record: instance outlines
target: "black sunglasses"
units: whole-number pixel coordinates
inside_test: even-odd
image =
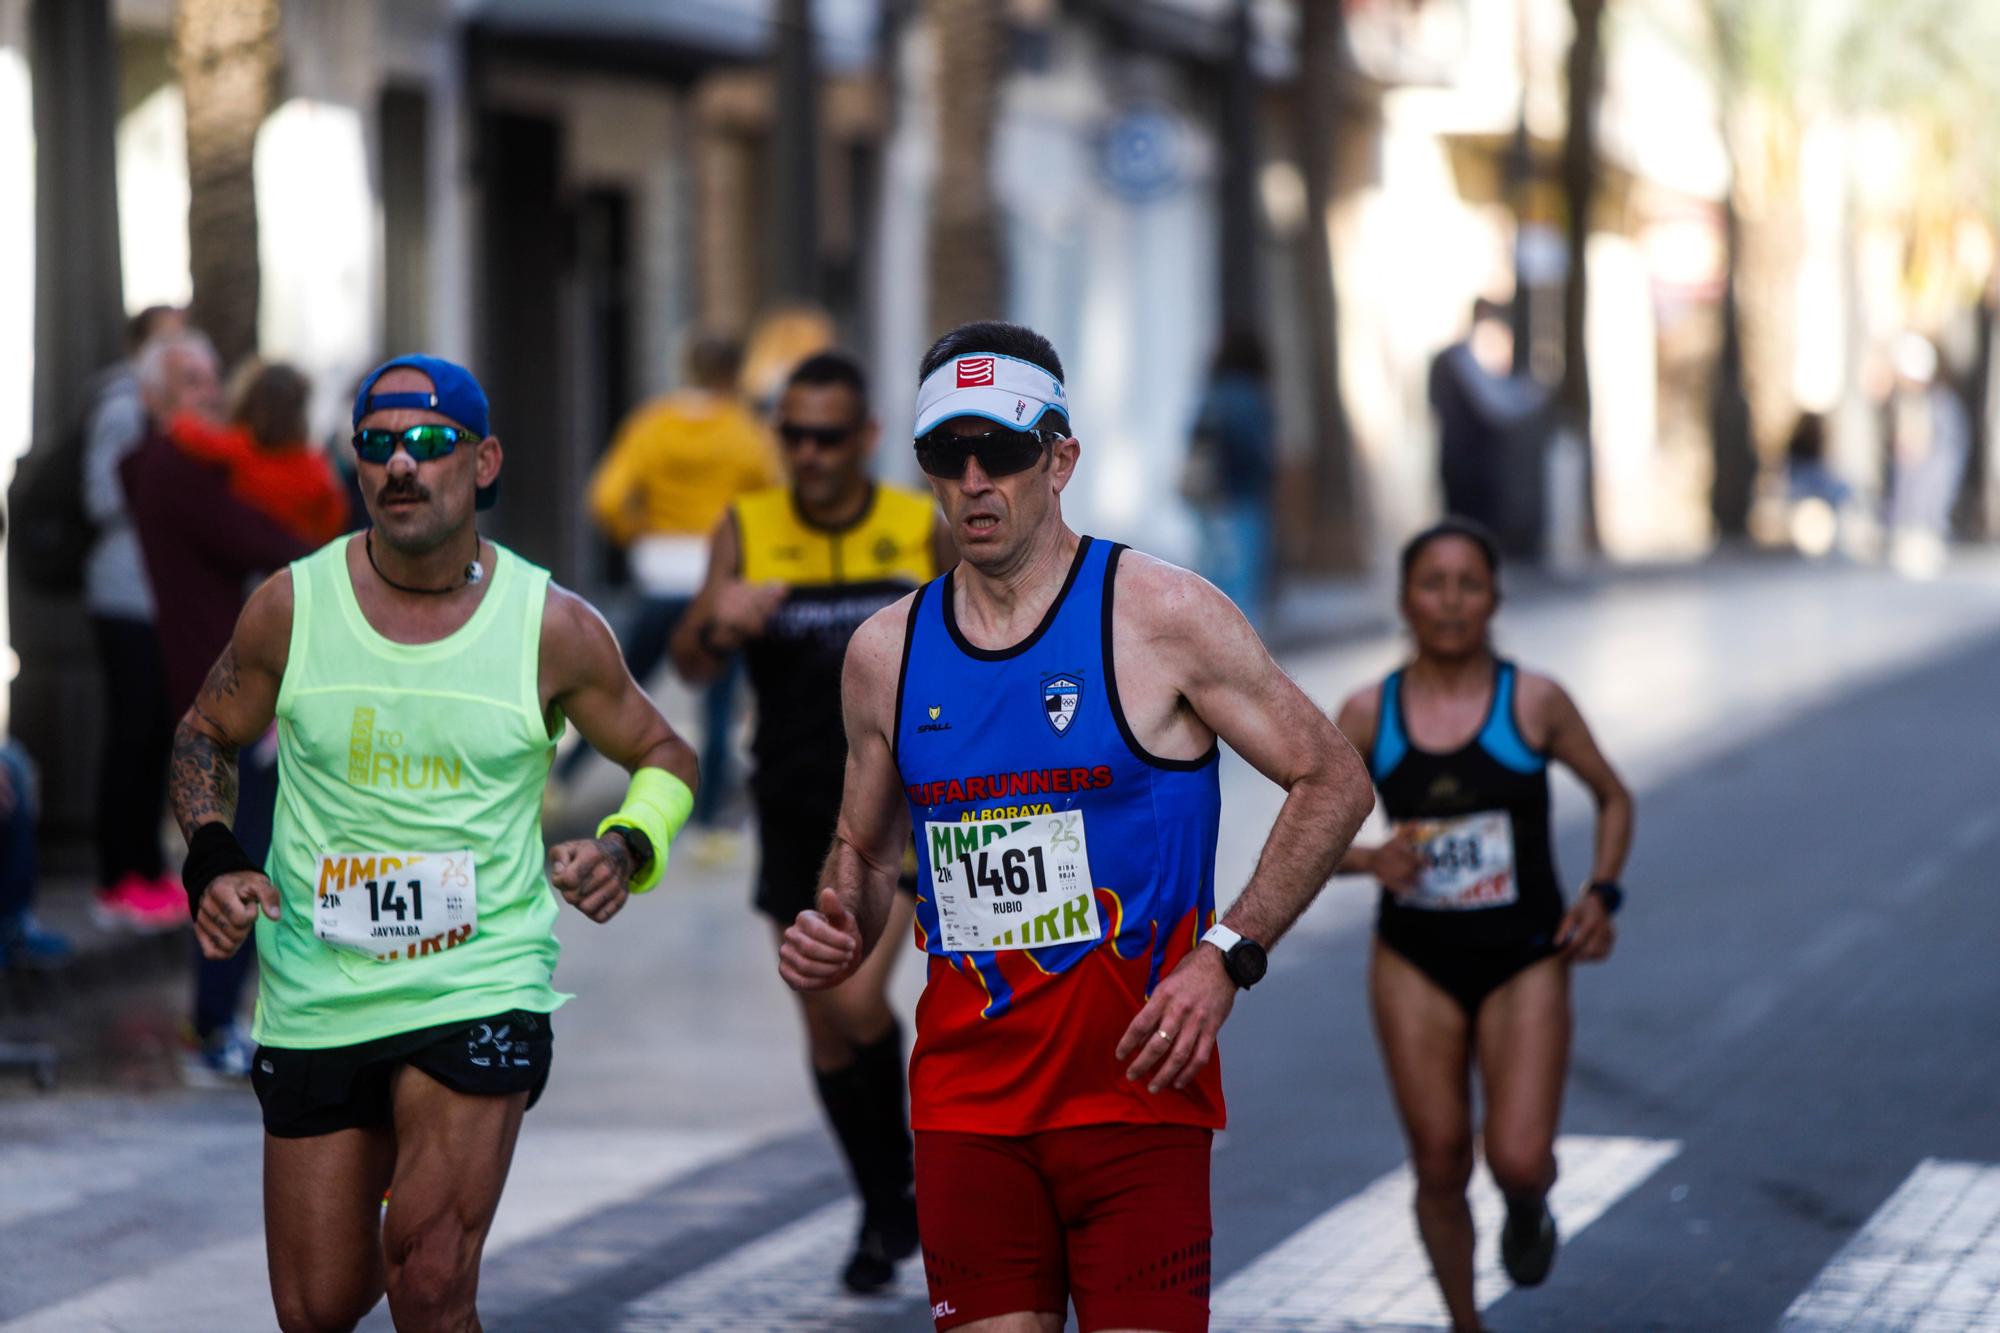
[[[780,422],[776,429],[782,444],[788,450],[796,450],[810,443],[821,449],[837,449],[853,437],[859,429],[858,425],[839,427],[823,427],[809,426],[788,422]]]
[[[973,435],[960,435],[942,426],[915,440],[916,458],[922,470],[930,476],[951,480],[963,479],[969,458],[977,457],[983,472],[991,478],[1017,474],[1035,465],[1046,450],[1066,437],[1062,432],[1051,430],[1016,430],[1001,428]]]
[[[410,427],[400,432],[374,428],[355,431],[352,442],[356,453],[364,461],[374,464],[386,463],[393,455],[400,442],[414,461],[428,461],[451,454],[461,442],[478,442],[479,436],[451,425],[427,423]]]

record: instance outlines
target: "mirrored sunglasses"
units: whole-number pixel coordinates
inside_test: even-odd
[[[385,463],[392,457],[399,442],[415,462],[428,461],[451,454],[462,442],[477,442],[480,437],[453,425],[425,423],[397,432],[378,428],[358,430],[351,439],[357,455],[364,461],[375,464]]]

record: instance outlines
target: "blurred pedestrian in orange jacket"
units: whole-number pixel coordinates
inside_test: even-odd
[[[178,415],[169,423],[169,437],[185,455],[226,468],[230,493],[312,546],[322,545],[350,528],[349,502],[327,457],[310,445],[307,412],[312,387],[304,375],[289,365],[276,363],[260,367],[248,380],[224,425],[188,412]]]

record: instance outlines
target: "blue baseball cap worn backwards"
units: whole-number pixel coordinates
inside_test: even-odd
[[[483,389],[471,371],[449,360],[421,354],[412,354],[394,358],[374,368],[361,382],[353,404],[352,427],[358,431],[361,421],[372,412],[397,408],[427,410],[439,413],[483,439],[489,435],[489,402]],[[431,380],[431,392],[417,391],[374,392],[374,386],[386,372],[399,368],[414,369]],[[490,509],[497,500],[498,483],[479,489],[476,503],[479,510]]]

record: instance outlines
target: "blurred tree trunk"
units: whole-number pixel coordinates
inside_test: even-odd
[[[1220,309],[1222,331],[1259,331],[1263,320],[1258,180],[1261,158],[1259,128],[1259,86],[1252,59],[1253,29],[1250,0],[1237,0],[1232,21],[1231,50],[1225,66],[1221,121],[1223,157],[1219,173]]]
[[[118,57],[112,0],[34,0],[26,13],[34,136],[33,451],[44,454],[80,422],[88,402],[91,377],[123,355],[124,312],[115,167],[118,106]],[[41,797],[37,832],[44,854],[87,844],[94,825],[98,735],[103,711],[98,661],[80,597],[35,587],[21,576],[18,560],[10,568],[7,589],[10,638],[21,668],[11,683],[7,720],[12,734],[39,760]],[[15,309],[30,293],[17,291],[8,301]]]
[[[2000,326],[2000,280],[1991,280],[1975,312],[1976,330],[1973,360],[1965,380],[1965,401],[1971,428],[1971,447],[1954,515],[1953,530],[1962,539],[1983,541],[1995,536],[1995,514],[1992,508],[1992,491],[1995,400],[1994,387],[1996,344]]]
[[[818,214],[818,82],[814,56],[811,0],[780,0],[776,42],[774,119],[768,173],[770,209],[767,217],[773,289],[780,300],[815,303],[821,298]]]
[[[52,442],[82,417],[90,377],[123,355],[123,304],[115,162],[118,85],[116,42],[111,0],[36,0],[28,13],[33,126],[40,151],[35,154],[35,268],[33,398],[33,442]]]
[[[1568,259],[1564,298],[1564,369],[1557,396],[1562,423],[1583,450],[1582,536],[1587,546],[1596,546],[1592,413],[1587,346],[1588,273],[1587,253],[1597,181],[1596,113],[1601,92],[1603,63],[1602,24],[1606,0],[1569,0],[1575,29],[1568,56],[1567,122],[1561,171],[1568,215],[1565,227]]]
[[[1737,151],[1735,161],[1756,163],[1733,191],[1732,203],[1740,224],[1733,282],[1742,334],[1744,381],[1753,448],[1760,463],[1774,459],[1782,449],[1799,409],[1794,389],[1796,293],[1802,222],[1796,197],[1797,143],[1788,129],[1774,125],[1755,135],[1749,152]],[[1775,134],[1787,143],[1757,142]]]
[[[1724,199],[1725,272],[1720,313],[1721,338],[1710,389],[1710,421],[1712,454],[1711,511],[1718,537],[1732,539],[1746,537],[1756,475],[1756,458],[1751,435],[1750,411],[1744,387],[1744,359],[1737,282],[1742,229],[1732,200]]]
[[[1345,14],[1340,3],[1310,0],[1302,6],[1297,138],[1305,185],[1307,225],[1300,245],[1309,362],[1315,522],[1311,525],[1307,558],[1313,568],[1358,570],[1366,563],[1352,441],[1340,381],[1339,308],[1330,222],[1338,148],[1338,120],[1346,70]]]
[[[1006,36],[998,6],[987,0],[926,0],[925,7],[935,54],[935,86],[939,120],[939,165],[933,189],[928,250],[929,320],[933,333],[941,333],[967,320],[1005,317],[999,220],[991,183],[993,139]]]
[[[190,202],[187,228],[193,289],[192,319],[214,342],[225,367],[256,351],[260,280],[253,155],[257,131],[271,107],[282,55],[280,35],[281,0],[177,0],[174,17],[175,59],[185,95]]]

